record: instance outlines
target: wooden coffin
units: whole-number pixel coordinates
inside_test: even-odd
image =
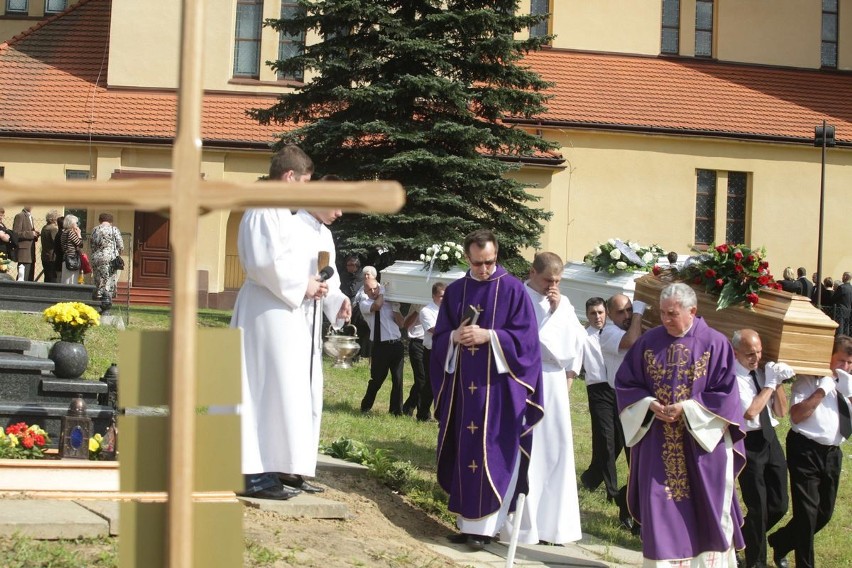
[[[449,284],[465,276],[466,270],[459,267],[446,272],[433,271],[430,275],[425,269],[423,261],[398,261],[381,271],[381,283],[385,288],[385,296],[387,300],[404,303],[427,304],[432,300],[431,289],[435,282],[440,281]]]
[[[780,361],[789,364],[797,373],[823,376],[831,374],[829,366],[837,323],[811,304],[807,298],[784,291],[768,289],[761,290],[758,302],[753,310],[740,306],[732,306],[720,311],[716,309],[717,297],[707,293],[702,288],[694,287],[698,300],[698,314],[712,327],[730,338],[735,330],[746,328],[754,329],[760,335],[763,348],[763,362]],[[634,299],[645,302],[654,308],[645,312],[642,323],[645,330],[660,325],[659,308],[659,295],[663,288],[674,281],[671,274],[664,273],[660,276],[646,275],[636,281]]]

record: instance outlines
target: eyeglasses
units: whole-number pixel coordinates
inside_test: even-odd
[[[480,267],[484,265],[489,267],[495,265],[497,261],[496,257],[495,259],[493,259],[482,261],[470,261],[470,265],[474,267]]]

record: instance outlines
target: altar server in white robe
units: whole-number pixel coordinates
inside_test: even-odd
[[[512,516],[506,524],[502,537],[508,541],[516,527],[519,531],[518,542],[526,544],[559,544],[580,540],[582,536],[574,459],[569,394],[572,381],[582,367],[582,354],[587,335],[569,299],[560,293],[559,286],[564,266],[559,256],[548,251],[536,255],[525,287],[534,305],[539,328],[543,373],[544,418],[535,428],[529,467],[529,489],[520,523]]]
[[[242,400],[241,407],[242,469],[245,479],[245,495],[265,499],[287,499],[301,492],[282,485],[279,473],[312,476],[315,472],[317,447],[313,435],[305,436],[306,431],[312,432],[314,419],[313,389],[310,378],[311,337],[304,306],[306,300],[321,300],[328,292],[328,284],[321,280],[315,269],[317,245],[306,242],[306,227],[288,209],[247,209],[240,224],[238,236],[239,257],[247,276],[236,301],[230,326],[242,328]],[[269,179],[291,182],[308,182],[313,171],[313,162],[300,148],[289,144],[273,155]]]
[[[335,273],[325,281],[328,286],[328,294],[320,301],[306,298],[303,303],[309,333],[313,333],[313,342],[310,349],[313,360],[311,367],[311,380],[312,436],[303,436],[302,441],[305,445],[305,457],[314,461],[310,472],[296,472],[290,475],[280,476],[286,485],[311,492],[320,492],[319,488],[303,479],[305,475],[312,476],[315,468],[320,436],[320,428],[323,404],[322,335],[323,314],[327,317],[333,327],[340,328],[343,323],[351,318],[351,306],[349,298],[341,291],[339,275]],[[314,275],[327,266],[334,267],[336,260],[335,248],[332,235],[326,225],[329,225],[342,215],[341,210],[330,210],[312,211],[299,210],[295,216],[302,225],[305,232],[302,243],[309,253],[311,259],[309,273]],[[323,260],[328,264],[320,267],[318,261],[321,253],[327,253],[328,258]],[[294,424],[296,433],[301,426]]]

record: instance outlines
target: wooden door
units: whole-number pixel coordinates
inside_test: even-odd
[[[136,211],[135,217],[133,268],[133,286],[144,288],[158,288],[169,289],[171,280],[171,257],[169,245],[169,219],[156,213]]]

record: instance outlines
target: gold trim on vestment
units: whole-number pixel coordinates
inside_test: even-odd
[[[654,395],[661,404],[668,405],[689,400],[692,395],[692,388],[695,381],[706,376],[710,355],[710,351],[705,351],[699,359],[693,359],[691,350],[683,344],[675,342],[666,347],[665,363],[661,364],[656,360],[653,349],[647,349],[643,354],[646,372],[653,382]],[[663,423],[663,436],[662,459],[666,476],[665,491],[670,500],[679,501],[690,498],[691,494],[684,450],[684,439],[687,427],[682,419],[675,423]]]

